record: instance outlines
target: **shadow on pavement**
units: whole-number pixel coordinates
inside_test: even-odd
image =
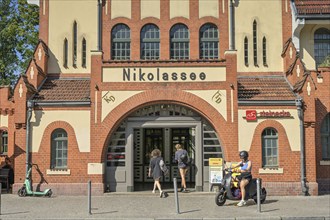
[[[184,211],[180,211],[180,214],[188,213],[193,212],[202,211],[199,209],[197,210]]]
[[[12,215],[19,214],[30,213],[27,211],[23,212],[19,212],[11,213],[3,213],[2,211],[1,216],[6,215]],[[1,218],[0,217],[0,219],[1,219]]]
[[[106,214],[115,213],[119,211],[111,211],[109,212],[95,212],[97,213],[93,212],[92,215],[99,215]]]

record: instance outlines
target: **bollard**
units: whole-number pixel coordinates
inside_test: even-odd
[[[179,207],[178,191],[177,184],[177,179],[175,178],[173,178],[174,190],[175,196],[175,200],[176,210],[177,214],[180,214]]]
[[[88,183],[88,212],[91,216],[92,213],[91,212],[91,180],[89,180]]]
[[[261,209],[260,194],[260,190],[261,192],[260,187],[261,189],[260,184],[260,180],[258,177],[256,181],[257,187],[257,210],[260,214],[261,210]]]

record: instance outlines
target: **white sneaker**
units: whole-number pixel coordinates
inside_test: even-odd
[[[246,205],[246,201],[242,200],[236,205],[240,207],[241,207]]]
[[[155,193],[155,190],[153,190],[152,193]]]

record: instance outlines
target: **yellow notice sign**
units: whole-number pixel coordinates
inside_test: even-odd
[[[209,166],[212,167],[210,166],[215,167],[222,166],[222,158],[209,158]]]
[[[221,183],[221,181],[223,177],[223,162],[222,158],[209,158],[209,181],[211,184],[214,183]]]

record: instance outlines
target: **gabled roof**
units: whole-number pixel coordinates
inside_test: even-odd
[[[297,16],[299,17],[303,17],[308,16],[308,17],[312,16],[316,16],[325,15],[325,17],[329,17],[330,15],[330,0],[294,0],[294,4],[296,9]]]
[[[36,102],[83,102],[90,101],[90,79],[80,79],[82,78],[76,79],[72,78],[68,79],[64,78],[47,78],[40,88],[38,93],[34,96],[33,100]]]
[[[276,102],[276,103],[285,105],[286,104],[293,104],[296,98],[297,98],[284,76],[238,76],[238,99],[240,104],[245,103],[251,102],[252,105],[255,102],[263,103],[267,106],[267,103],[272,103]]]

